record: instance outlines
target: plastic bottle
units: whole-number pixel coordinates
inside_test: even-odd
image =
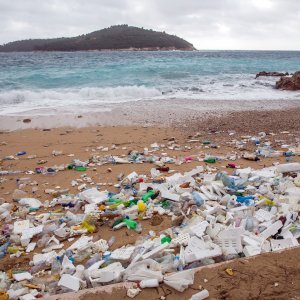
[[[16,156],[21,156],[26,154],[26,151],[21,151],[17,153],[16,152]]]
[[[142,200],[145,202],[149,200],[149,198],[150,198],[155,194],[154,190],[150,190],[142,196]]]
[[[191,300],[201,300],[205,299],[209,297],[209,292],[205,289],[193,295],[192,296],[190,299]]]
[[[108,241],[107,243],[110,248],[114,242],[115,242],[116,238],[115,236],[112,236]]]
[[[214,157],[207,157],[209,158],[205,158],[204,161],[204,162],[209,163],[216,163],[216,158]]]
[[[60,258],[58,255],[53,261],[51,265],[51,274],[53,275],[60,274],[62,266],[61,265]]]
[[[95,255],[86,262],[85,266],[86,270],[88,268],[94,264],[102,259],[102,255],[98,253],[95,254]]]
[[[197,205],[200,206],[204,204],[204,200],[200,195],[198,192],[194,191],[191,193],[194,200]]]
[[[134,221],[130,219],[126,219],[126,218],[121,221],[124,222],[127,226],[129,229],[136,229],[137,226],[137,222]]]
[[[153,287],[157,287],[159,286],[159,282],[158,279],[147,279],[140,281],[139,285],[141,288],[145,288],[149,287],[149,288]]]

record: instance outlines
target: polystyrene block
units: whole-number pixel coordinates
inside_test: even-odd
[[[74,291],[78,291],[80,288],[80,280],[77,278],[69,274],[63,274],[58,283],[58,286],[62,286],[70,289]]]
[[[204,235],[206,229],[209,224],[207,221],[202,221],[204,222],[200,222],[195,225],[191,227],[191,232],[195,234],[196,236],[201,237]]]
[[[14,234],[21,234],[24,230],[29,229],[30,225],[30,221],[28,220],[21,220],[23,221],[18,221],[14,223],[14,227],[13,230]]]
[[[88,242],[92,240],[92,237],[85,236],[81,236],[77,241],[70,246],[67,250],[73,250],[81,248],[87,244]]]
[[[287,238],[285,239],[281,239],[277,240],[273,239],[270,240],[271,244],[272,251],[277,251],[289,248],[296,246],[300,245],[299,244],[297,240],[298,239],[292,238]]]
[[[279,220],[278,220],[258,235],[261,237],[265,239],[269,238],[270,236],[275,235],[278,231],[283,225],[281,221]]]
[[[270,221],[273,217],[274,215],[267,211],[263,209],[259,209],[259,210],[255,212],[254,216],[259,222]]]
[[[259,247],[254,246],[250,245],[246,246],[245,246],[243,250],[243,254],[244,253],[246,257],[257,255],[261,253],[261,248]]]
[[[178,244],[181,245],[187,245],[190,239],[190,237],[189,233],[181,233],[183,234],[179,234],[176,238],[172,240],[172,244],[173,242],[176,246]]]
[[[218,235],[219,244],[222,248],[224,254],[236,254],[242,252],[243,248],[242,247],[241,240],[241,236],[244,230],[241,228],[230,228],[220,232]]]
[[[161,197],[166,199],[174,201],[178,201],[180,200],[180,196],[177,194],[172,193],[168,191],[164,191],[166,190],[162,191],[161,192]]]
[[[184,252],[184,257],[186,262],[189,263],[200,260],[206,258],[218,256],[223,254],[222,253],[221,249],[218,245],[211,243],[206,243],[195,236],[191,238],[189,243]]]
[[[115,250],[112,252],[110,258],[114,260],[123,260],[128,261],[130,258],[135,248],[134,246],[129,246],[131,247],[123,248],[124,247]]]
[[[145,253],[142,257],[142,259],[147,259],[152,257],[161,252],[165,249],[169,247],[169,243],[166,242],[166,243],[160,245],[149,252]]]

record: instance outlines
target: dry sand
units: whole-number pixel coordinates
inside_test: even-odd
[[[192,148],[181,151],[163,150],[156,153],[167,152],[169,156],[183,157],[207,153],[220,156],[242,152],[229,142],[235,139],[240,140],[242,135],[249,134],[256,135],[261,131],[276,134],[268,136],[274,148],[282,151],[280,145],[299,142],[300,118],[300,108],[281,110],[268,110],[264,108],[262,112],[252,109],[246,111],[238,110],[234,112],[224,111],[224,116],[219,112],[207,115],[201,114],[176,120],[172,117],[166,117],[161,127],[157,124],[151,127],[133,126],[98,126],[78,128],[70,128],[62,127],[54,129],[52,127],[59,126],[61,118],[57,118],[57,123],[50,122],[46,124],[38,123],[38,118],[32,117],[32,122],[27,124],[23,123],[21,118],[19,123],[16,118],[6,119],[8,123],[2,127],[5,121],[1,117],[0,152],[0,159],[24,150],[28,153],[17,160],[5,160],[0,163],[1,170],[20,170],[25,171],[34,170],[38,165],[38,160],[46,160],[45,166],[50,166],[70,163],[73,158],[85,160],[94,154],[103,155],[127,155],[129,150],[137,150],[141,151],[155,142],[166,144],[171,137],[175,138],[178,144],[187,146]],[[197,276],[194,285],[182,295],[171,289],[163,288],[147,290],[137,299],[158,299],[163,293],[170,294],[166,299],[186,299],[198,289],[199,284],[208,289],[213,299],[297,299],[300,294],[300,286],[299,249],[279,254],[268,254],[255,258],[248,263],[244,261],[231,262],[230,266],[235,270],[235,274],[232,278],[224,275],[224,265],[211,269],[204,269]],[[54,176],[46,176],[38,174],[28,175],[22,174],[21,177],[28,177],[38,182],[38,191],[32,195],[31,186],[26,187],[29,196],[36,197],[42,201],[51,200],[52,196],[44,194],[45,188],[69,188],[71,193],[78,193],[78,189],[70,187],[71,180],[80,178],[81,173],[73,170],[60,171]],[[117,177],[121,172],[125,174],[135,171],[140,174],[149,174],[152,164],[113,165],[91,168],[85,173],[97,183],[117,184]],[[135,232],[124,228],[113,232],[109,226],[103,225],[94,235],[99,238],[108,239],[112,234],[117,238],[113,249],[127,243],[133,243],[139,235]],[[0,177],[0,197],[5,201],[12,202],[12,193],[16,186],[16,179],[21,175],[8,175]],[[29,268],[28,263],[32,255],[28,255],[15,259],[6,259],[0,263],[0,270],[6,270],[20,268]],[[233,162],[244,167],[248,166],[259,168],[272,165],[274,161],[285,162],[284,156],[276,159],[272,158],[265,158],[257,162],[249,161],[241,159]],[[153,230],[157,233],[169,227],[171,223],[168,218],[164,217],[161,224],[154,226],[148,221],[142,221],[143,230],[142,234],[146,234],[149,230]],[[179,166],[170,165],[171,169],[178,171],[186,171],[205,163],[193,161]],[[203,140],[209,140],[220,147],[216,149],[199,148]],[[24,127],[44,127],[48,130],[36,129],[30,129],[7,132],[8,124],[10,129],[18,128],[20,124]],[[104,153],[95,149],[100,146],[110,147],[115,144],[118,148]],[[117,291],[108,297],[115,299],[125,298],[125,291]],[[96,296],[87,294],[83,299],[106,299],[107,295],[100,294]],[[199,143],[188,143],[189,136],[193,135],[198,131]],[[211,166],[224,170],[229,161],[221,161]],[[249,142],[244,148],[250,151],[256,148]],[[64,155],[56,156],[51,155],[54,150],[62,151]],[[102,189],[114,190],[114,186],[104,185]],[[28,155],[37,155],[32,159],[27,159]],[[300,163],[299,156],[292,159]],[[207,278],[208,282],[204,285],[203,278]],[[274,287],[275,282],[279,283],[279,287]],[[173,123],[173,127],[165,126]],[[66,156],[74,153],[74,157]],[[112,172],[107,172],[110,167]]]

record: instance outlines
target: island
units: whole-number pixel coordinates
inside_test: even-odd
[[[0,52],[18,52],[41,51],[93,51],[118,50],[147,51],[170,50],[177,50],[190,51],[195,50],[193,45],[182,38],[162,32],[132,26],[124,25],[116,25],[100,30],[91,33],[69,38],[39,39],[30,39],[11,42],[0,46]]]

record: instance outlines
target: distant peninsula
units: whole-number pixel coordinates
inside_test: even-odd
[[[174,35],[170,35],[164,32],[159,32],[126,25],[117,25],[87,34],[69,38],[39,39],[33,39],[11,42],[0,46],[0,52],[19,52],[42,51],[84,51],[125,50],[140,51],[179,50],[190,51],[195,49],[193,45],[185,40]]]

